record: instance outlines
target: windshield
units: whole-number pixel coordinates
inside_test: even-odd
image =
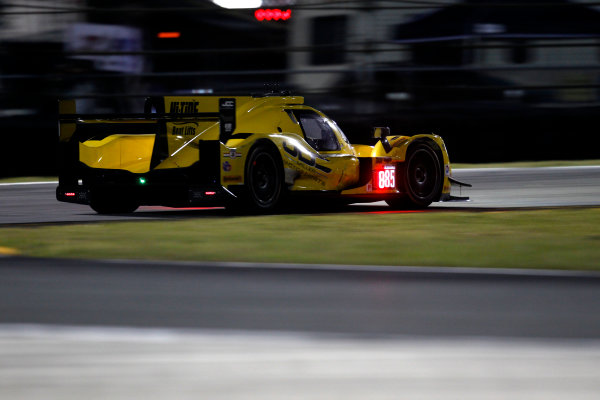
[[[318,151],[335,151],[340,150],[341,147],[334,130],[339,130],[331,121],[311,110],[293,110],[294,115],[300,124],[306,140],[309,145]]]

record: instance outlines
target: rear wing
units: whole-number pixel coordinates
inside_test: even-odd
[[[59,138],[61,142],[69,141],[75,132],[77,123],[91,122],[132,121],[161,121],[210,120],[218,121],[220,128],[219,140],[224,144],[233,134],[236,127],[236,98],[211,96],[211,98],[205,97],[187,97],[162,96],[147,98],[145,104],[143,113],[77,114],[75,100],[59,100]],[[216,111],[198,111],[202,109],[212,109]],[[139,133],[146,133],[143,129]]]

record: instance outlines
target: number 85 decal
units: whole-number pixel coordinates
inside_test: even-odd
[[[384,169],[376,170],[374,177],[376,185],[375,185],[377,189],[393,189],[396,187],[395,170],[395,166],[385,166]]]

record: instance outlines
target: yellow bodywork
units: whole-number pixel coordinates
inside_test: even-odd
[[[115,169],[121,169],[136,173],[144,173],[150,171],[150,161],[155,139],[155,135],[112,135],[100,140],[88,140],[83,143],[79,143],[79,147],[80,161],[92,168]]]
[[[356,195],[371,194],[375,191],[370,181],[361,181],[360,162],[370,162],[374,165],[393,165],[404,162],[409,145],[417,140],[428,141],[436,146],[442,155],[444,171],[443,194],[450,194],[450,164],[444,142],[437,135],[391,136],[386,137],[391,147],[387,152],[381,141],[373,145],[351,145],[337,125],[323,114],[305,105],[303,97],[293,96],[234,96],[236,125],[233,135],[220,143],[220,184],[225,188],[245,184],[246,158],[258,142],[268,142],[278,149],[283,165],[287,187],[292,191],[335,191],[342,195]],[[135,120],[125,121],[129,124],[155,124],[155,133],[143,134],[129,134],[125,131],[98,139],[91,138],[79,143],[79,161],[91,168],[122,170],[137,174],[143,174],[153,170],[170,170],[190,167],[201,161],[199,149],[202,141],[217,141],[221,140],[219,120],[184,118],[179,119],[175,116],[165,121],[162,134],[166,136],[165,155],[150,165],[159,143],[159,125],[155,121]],[[301,125],[289,115],[296,110],[310,110],[323,117],[334,132],[340,148],[334,151],[316,151],[305,139]],[[200,112],[219,113],[219,100],[224,96],[173,96],[164,98],[164,111],[171,114]],[[69,141],[75,130],[75,123],[61,123],[60,137],[63,142]],[[74,106],[69,102],[61,102],[61,113],[75,113]],[[78,124],[109,124],[113,122],[102,120],[83,120]],[[388,189],[386,193],[398,193],[396,189]]]

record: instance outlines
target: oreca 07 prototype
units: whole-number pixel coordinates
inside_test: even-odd
[[[147,98],[144,113],[111,115],[77,114],[74,99],[59,102],[61,160],[57,200],[90,205],[97,213],[118,213],[133,212],[139,205],[158,205],[177,207],[221,205],[235,207],[245,207],[260,211],[272,211],[282,204],[297,199],[307,202],[318,202],[320,198],[335,198],[348,203],[385,200],[392,207],[423,208],[435,201],[466,200],[450,196],[451,183],[461,183],[453,180],[447,151],[442,139],[435,135],[398,136],[390,134],[388,128],[375,128],[371,145],[351,145],[337,124],[319,111],[304,104],[303,96],[277,95],[259,96],[169,96]]]

